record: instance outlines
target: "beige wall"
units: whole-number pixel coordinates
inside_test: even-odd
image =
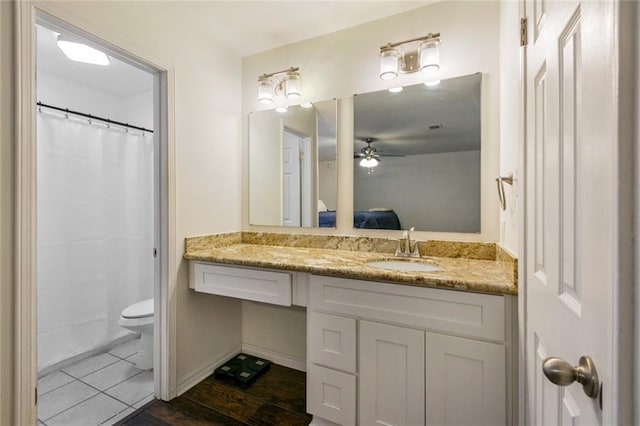
[[[500,174],[514,173],[516,181],[513,186],[504,184],[507,203],[506,210],[500,212],[500,241],[503,246],[515,254],[518,254],[518,213],[517,206],[522,186],[520,176],[519,160],[520,152],[519,147],[523,132],[522,128],[521,115],[520,80],[519,14],[519,3],[507,1],[501,3],[500,18],[500,30],[502,35],[500,42]]]
[[[240,302],[195,293],[188,289],[187,263],[182,258],[184,249],[183,238],[189,236],[240,230],[240,167],[239,126],[240,58],[213,44],[186,20],[175,19],[175,4],[164,2],[70,2],[45,1],[35,4],[48,12],[132,53],[169,69],[174,75],[175,123],[174,129],[176,172],[176,257],[169,262],[174,262],[178,271],[176,276],[170,277],[170,297],[177,301],[177,387],[198,373],[206,370],[215,359],[240,345]],[[193,2],[188,7],[191,12],[201,6]]]
[[[0,1],[0,425],[11,425],[13,371],[12,360],[12,352],[14,348],[13,337],[13,293],[12,289],[14,281],[13,274],[14,253],[13,244],[13,220],[14,198],[13,158],[14,154],[13,127],[14,120],[13,93],[14,84],[13,79],[13,2]]]
[[[442,32],[440,79],[479,72],[483,72],[482,95],[482,208],[482,234],[415,232],[416,239],[439,239],[499,242],[499,213],[494,180],[500,169],[500,67],[499,44],[500,26],[500,3],[445,1],[411,11],[243,58],[242,63],[242,97],[243,121],[251,111],[269,109],[257,102],[256,82],[258,75],[294,66],[301,67],[303,99],[313,101],[338,98],[338,158],[337,229],[303,229],[305,233],[352,235],[366,235],[399,238],[398,231],[352,229],[353,195],[353,125],[351,96],[355,93],[369,92],[399,85],[415,84],[425,80],[420,73],[402,76],[390,82],[381,81],[378,76],[379,63],[378,58],[379,47],[387,42],[394,42],[425,35],[430,32]],[[279,347],[289,346],[301,319],[297,312],[263,309],[258,310],[245,304],[243,308],[243,341],[277,351]],[[260,231],[301,232],[282,228],[250,226],[247,191],[248,163],[244,155],[242,229]],[[260,333],[251,327],[267,328],[288,327],[290,332],[285,332],[282,339],[258,340]],[[297,349],[290,352],[304,353],[304,341],[298,338]],[[243,133],[243,146],[246,152],[249,138],[245,129]],[[281,321],[286,314],[290,314],[290,321]]]

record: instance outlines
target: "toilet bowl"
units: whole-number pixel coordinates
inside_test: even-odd
[[[135,364],[138,369],[146,370],[153,368],[153,345],[154,303],[152,298],[131,305],[124,309],[119,320],[119,325],[134,332],[141,334],[141,345],[140,352],[136,355]]]

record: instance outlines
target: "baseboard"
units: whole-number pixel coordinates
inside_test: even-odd
[[[140,338],[140,333],[129,333],[118,338],[106,345],[80,353],[71,357],[55,363],[44,368],[38,372],[38,378],[41,378],[52,372],[59,370],[87,358],[100,354],[108,352],[115,347],[130,340]]]
[[[182,380],[177,384],[176,395],[177,397],[184,393],[197,384],[213,373],[215,369],[221,365],[226,361],[241,352],[242,347],[238,345],[231,350],[219,356],[215,359],[198,370],[194,372]]]
[[[268,360],[276,364],[280,365],[300,371],[306,372],[306,361],[305,359],[286,354],[246,343],[242,343],[242,352],[246,353],[250,355],[257,356]]]

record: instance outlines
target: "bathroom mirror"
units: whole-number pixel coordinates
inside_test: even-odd
[[[481,213],[481,73],[476,74],[448,79],[431,86],[420,84],[404,87],[402,91],[393,93],[387,90],[355,95],[354,100],[354,227],[376,229],[406,229],[413,227],[422,231],[480,233]]]
[[[274,110],[254,112],[249,114],[249,220],[251,225],[299,227],[335,227],[337,184],[336,155],[336,128],[337,104],[335,99],[314,103],[307,108],[300,106],[290,106],[286,112],[278,112]]]

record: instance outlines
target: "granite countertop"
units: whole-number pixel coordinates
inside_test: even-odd
[[[398,260],[389,250],[392,245],[387,240],[367,239],[351,237],[335,238],[324,238],[331,241],[317,242],[324,237],[312,237],[313,244],[288,235],[284,240],[268,233],[266,238],[256,238],[256,233],[237,233],[215,236],[187,238],[184,259],[235,265],[306,272],[319,275],[389,282],[416,286],[435,287],[495,294],[517,295],[516,259],[493,249],[493,260],[484,245],[476,243],[472,250],[467,249],[465,253],[474,258],[460,257],[460,250],[454,251],[459,257],[425,256],[414,261],[436,264],[441,270],[429,272],[414,272],[384,269],[368,266],[367,262],[383,260]],[[451,249],[443,250],[442,245],[434,244],[424,249],[421,242],[421,253],[435,252],[451,255]],[[372,251],[378,246],[383,252]],[[457,243],[443,242],[448,245]]]

